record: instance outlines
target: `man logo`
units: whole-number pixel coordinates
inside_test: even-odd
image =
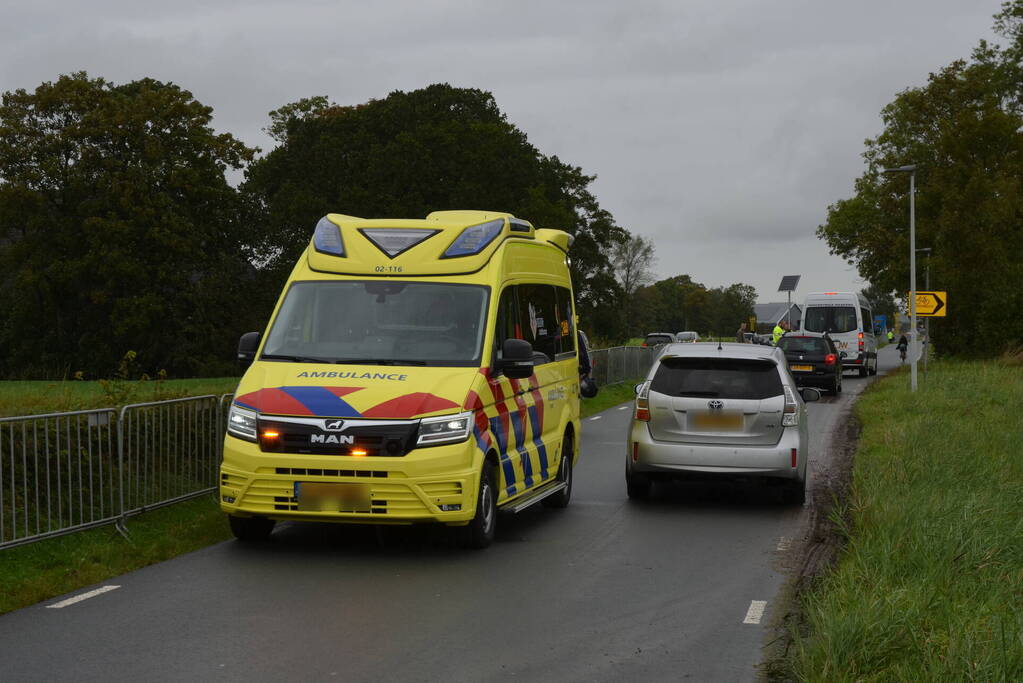
[[[354,435],[314,434],[310,436],[310,444],[325,444],[346,445],[350,445],[354,444]]]
[[[345,423],[343,420],[326,420],[324,423],[324,429],[331,431],[338,431],[342,430]]]

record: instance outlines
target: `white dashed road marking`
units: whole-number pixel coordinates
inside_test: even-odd
[[[76,596],[48,606],[49,609],[60,609],[113,590],[120,588],[120,586],[114,585],[108,585]]]
[[[632,406],[625,405],[627,406],[622,406],[617,409],[619,410],[626,410],[630,408]]]
[[[763,601],[753,600],[751,603],[743,622],[745,624],[759,624],[763,615],[767,602]]]
[[[601,419],[603,417],[598,415],[598,416],[591,417],[590,420],[593,421]]]

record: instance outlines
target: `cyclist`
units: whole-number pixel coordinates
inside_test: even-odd
[[[902,334],[897,344],[897,349],[899,350],[901,362],[905,362],[907,353],[908,345],[908,340],[905,334]]]

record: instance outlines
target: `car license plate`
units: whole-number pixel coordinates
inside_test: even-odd
[[[794,371],[809,372],[813,372],[813,366],[807,365],[790,365],[790,370]]]
[[[735,413],[705,413],[694,415],[694,421],[695,427],[702,429],[706,429],[722,431],[735,431],[741,429],[743,425],[742,415]]]
[[[298,509],[304,511],[331,512],[367,512],[371,510],[370,489],[368,484],[354,483],[294,482],[294,493],[298,503]]]

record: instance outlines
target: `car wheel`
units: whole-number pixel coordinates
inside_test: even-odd
[[[870,374],[873,376],[876,376],[878,372],[877,361],[876,357],[875,356],[874,362],[870,370]]]
[[[559,492],[544,499],[542,503],[545,507],[556,508],[564,508],[568,506],[571,498],[573,478],[572,461],[574,454],[574,443],[571,435],[565,434],[562,446],[562,454],[557,481],[565,483],[565,487]]]
[[[275,521],[267,518],[258,516],[250,517],[241,517],[232,515],[228,515],[228,519],[231,530],[233,534],[239,541],[248,542],[260,542],[268,539],[275,525]]]
[[[862,377],[866,377],[868,374],[868,366],[863,366],[859,368],[858,369],[859,375],[862,379]]]
[[[637,500],[648,498],[651,490],[651,479],[646,475],[635,473],[627,470],[626,475],[627,493],[629,498]]]
[[[836,380],[836,386],[835,393],[839,395],[842,391],[842,376],[843,375],[839,374]]]
[[[480,475],[475,514],[469,524],[461,528],[461,545],[466,548],[475,549],[482,549],[488,547],[492,542],[495,534],[497,513],[496,504],[496,493],[494,488],[491,467],[485,462]]]
[[[830,393],[835,394],[839,393],[839,381],[837,378],[833,378],[826,388]]]
[[[806,484],[805,480],[797,480],[785,481],[782,495],[784,503],[801,506],[805,503],[806,495]]]

